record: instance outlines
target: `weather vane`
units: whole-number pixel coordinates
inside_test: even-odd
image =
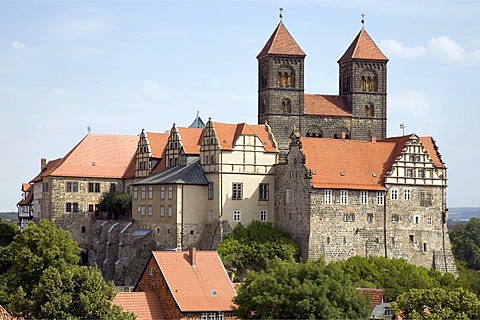
[[[404,137],[405,133],[405,128],[407,128],[405,124],[406,123],[402,123],[398,126],[400,126],[400,129],[402,129],[402,134]]]
[[[283,8],[279,8],[280,13],[279,16],[279,17],[282,22],[283,18]]]
[[[89,133],[91,133],[92,129],[89,124],[87,127],[88,134]]]
[[[363,29],[365,22],[364,18],[365,16],[365,14],[364,13],[361,14],[362,20],[361,19],[362,27]]]

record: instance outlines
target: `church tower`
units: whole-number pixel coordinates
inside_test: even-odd
[[[281,20],[264,47],[258,55],[258,124],[266,123],[270,126],[281,151],[288,150],[289,142],[289,138],[294,128],[299,128],[304,111],[304,60],[306,55],[299,46],[288,31]]]
[[[363,27],[344,54],[338,61],[339,67],[339,94],[346,98],[352,116],[351,133],[351,138],[355,140],[369,140],[373,137],[379,139],[386,138],[387,112],[387,65],[388,59],[381,51],[371,38]]]

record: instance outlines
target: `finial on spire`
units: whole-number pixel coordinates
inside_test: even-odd
[[[280,21],[283,21],[283,8],[279,8],[280,14],[279,15]]]
[[[365,24],[365,19],[364,21],[365,14],[363,13],[361,14],[362,20],[361,21],[362,25],[362,29],[363,29]]]

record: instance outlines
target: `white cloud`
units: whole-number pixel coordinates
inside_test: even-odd
[[[26,49],[26,45],[24,44],[19,41],[16,40],[11,42],[11,47],[14,49],[18,50],[22,50]]]
[[[456,41],[452,40],[446,36],[441,36],[436,38],[432,38],[427,45],[429,55],[442,60],[455,62],[464,60],[466,58],[465,51]]]
[[[409,47],[402,44],[402,43],[395,40],[381,40],[380,47],[388,54],[386,55],[412,58],[421,57],[426,53],[426,48],[421,46]]]

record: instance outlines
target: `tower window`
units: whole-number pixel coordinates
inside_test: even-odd
[[[378,91],[378,85],[377,78],[375,77],[366,76],[362,76],[362,91],[372,92],[373,90],[374,92]]]
[[[293,87],[294,83],[293,75],[291,71],[279,71],[277,75],[277,85],[280,87]]]
[[[282,112],[285,113],[291,113],[291,101],[288,99],[284,99],[286,100],[283,100],[281,104]]]

